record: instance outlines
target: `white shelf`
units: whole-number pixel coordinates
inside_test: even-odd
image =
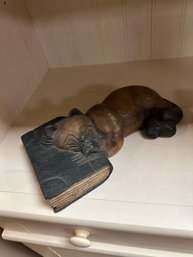
[[[78,68],[54,69],[50,70],[3,141],[0,147],[1,160],[0,165],[0,216],[51,222],[121,230],[155,234],[193,237],[193,174],[192,170],[193,164],[193,121],[193,109],[192,88],[193,75],[192,71],[193,63],[193,58],[166,60],[91,66]],[[184,120],[178,127],[177,133],[173,138],[151,140],[145,139],[139,131],[126,138],[124,145],[120,152],[111,159],[114,169],[113,173],[105,183],[56,215],[43,197],[32,168],[20,139],[21,135],[48,120],[61,115],[66,115],[71,108],[76,107],[84,112],[92,105],[101,101],[109,92],[118,87],[130,84],[142,84],[152,87],[164,97],[179,104],[184,110]]]

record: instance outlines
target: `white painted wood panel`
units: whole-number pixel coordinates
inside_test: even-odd
[[[101,35],[100,21],[97,12],[97,5],[96,1],[92,1],[88,0],[81,1],[81,6],[79,0],[70,0],[72,1],[68,1],[72,16],[74,25],[74,29],[77,36],[77,40],[78,46],[77,46],[80,52],[81,62],[83,65],[87,65],[89,63],[101,63],[101,60],[104,60],[103,44],[102,40]]]
[[[91,251],[111,253],[118,256],[127,256],[131,255],[142,256],[146,251],[146,256],[183,256],[187,256],[188,250],[191,257],[190,247],[185,254],[185,245],[189,238],[193,238],[193,224],[192,220],[193,210],[192,204],[193,200],[192,189],[193,182],[192,169],[192,153],[193,145],[192,136],[193,126],[192,122],[193,114],[192,104],[193,58],[177,58],[179,59],[145,61],[120,64],[102,65],[49,70],[45,78],[4,140],[0,145],[0,154],[1,158],[0,165],[0,213],[1,217],[8,217],[33,220],[41,224],[21,223],[32,233],[17,233],[16,229],[7,229],[3,235],[8,239],[47,245],[62,256],[69,253],[54,247],[63,247],[65,242],[65,224],[74,227],[94,228],[91,234],[92,242],[95,242],[95,235],[98,239],[98,246],[88,249]],[[147,140],[139,133],[132,134],[125,140],[125,144],[119,153],[111,159],[114,169],[113,173],[105,183],[64,210],[56,214],[44,199],[31,165],[22,146],[20,136],[31,129],[56,116],[66,114],[73,107],[77,107],[84,111],[91,105],[100,101],[110,91],[114,88],[132,83],[137,84],[143,83],[153,88],[164,97],[179,104],[184,109],[184,118],[182,123],[178,125],[177,134],[170,139]],[[148,244],[141,241],[139,237],[134,241],[142,243],[139,248],[128,247],[126,237],[121,237],[123,230],[127,235],[133,231],[140,234],[149,234],[166,236],[167,242],[163,244],[163,252],[161,246],[164,240],[157,244],[152,244],[154,239],[150,240],[150,248],[146,248]],[[176,241],[177,248],[174,253],[167,248],[171,247],[169,237],[175,245],[172,237],[185,237],[186,239],[181,245]],[[112,232],[108,238],[103,230],[119,230],[114,237]],[[58,223],[59,229],[54,224],[47,226],[40,222]],[[47,248],[32,248],[38,252],[48,249]],[[96,234],[97,230],[102,232]],[[191,245],[192,250],[192,241],[189,241]],[[158,252],[154,247],[158,247]]]
[[[10,125],[15,119],[26,103],[34,90],[38,85],[47,70],[47,64],[43,55],[39,41],[36,35],[29,15],[23,0],[15,1],[11,0],[0,1],[0,91],[1,89],[0,98],[0,142],[8,130]]]
[[[26,1],[30,12],[33,18],[33,21],[45,55],[50,66],[51,67],[58,66],[56,67],[74,66],[81,65],[80,52],[78,45],[77,38],[74,27],[74,23],[72,17],[72,15],[68,1],[58,0],[54,1],[40,0],[36,0],[34,1]]]
[[[187,3],[184,8],[184,18],[183,22],[182,39],[182,43],[181,54],[182,56],[186,56],[193,55],[193,2],[192,0],[188,0],[184,3]]]
[[[193,20],[192,16],[193,4],[191,0],[162,1],[158,0],[135,0],[131,1],[125,0],[58,0],[54,1],[48,0],[20,0],[16,1],[10,0],[4,1],[0,0],[0,7],[1,16],[0,21],[0,32],[1,38],[0,51],[1,57],[0,61],[1,109],[1,117],[0,124],[1,126],[0,139],[7,130],[10,124],[21,110],[45,73],[47,66],[44,56],[44,54],[50,67],[63,67],[89,65],[104,63],[111,63],[149,59],[189,56],[193,55],[193,39],[192,32]],[[31,16],[33,21],[32,25]]]
[[[0,239],[0,252],[2,256],[10,257],[14,256],[15,257],[39,257],[41,256],[32,251],[23,245],[19,243],[14,242],[6,241],[1,238]],[[3,229],[0,228],[0,234],[2,234],[3,230]]]
[[[126,23],[125,30],[125,43],[128,49],[127,61],[128,60],[132,61],[137,60],[150,59],[151,57],[151,10],[152,12],[151,6],[151,2],[150,0],[140,1],[141,0],[129,1],[125,0],[123,4],[124,4],[123,8],[124,12],[124,18]]]
[[[192,12],[193,5],[191,0],[131,0],[91,0],[57,0],[53,1],[49,0],[25,0],[31,15],[43,49],[50,67],[64,67],[110,63],[141,60],[191,56],[193,52],[192,21],[193,23]]]
[[[96,2],[96,10],[98,14],[98,19],[100,32],[99,37],[101,37],[102,49],[104,57],[104,63],[106,63],[126,61],[127,59],[126,51],[127,47],[125,44],[124,39],[124,28],[123,9],[122,5],[121,5],[119,0],[99,0],[97,1]]]
[[[179,57],[179,50],[181,38],[181,24],[183,1],[181,0],[170,1],[166,0],[157,0],[152,2],[152,57],[156,59],[174,57]]]

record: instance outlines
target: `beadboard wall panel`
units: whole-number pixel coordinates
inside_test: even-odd
[[[27,9],[24,0],[17,0],[17,4],[15,0],[8,0],[6,1],[0,1],[0,92],[0,141],[2,140],[10,125],[15,119],[26,103],[34,90],[38,86],[48,67],[42,51],[41,46],[37,37]]]
[[[153,1],[152,4],[152,58],[156,59],[167,58],[179,57],[179,55],[181,44],[180,45],[181,39],[181,34],[183,6],[184,1],[180,0],[170,1],[172,0],[160,0],[158,1]]]
[[[104,58],[103,62],[106,63],[125,61],[127,59],[126,56],[126,47],[124,43],[124,29],[123,10],[119,0],[109,0],[105,1],[101,0],[97,0],[96,3],[97,20],[99,29],[99,39],[101,43],[102,53]]]
[[[50,67],[56,67],[77,66],[82,64],[81,62],[80,49],[76,32],[71,9],[68,1],[59,0],[53,1],[36,0],[32,1],[26,1],[28,7],[33,19],[34,25],[36,29],[41,45]],[[79,10],[77,11],[81,13],[76,18],[80,20],[80,16],[82,12]]]
[[[79,8],[80,8],[77,0],[72,0],[68,2],[69,10],[71,10],[73,25],[74,25],[74,29],[78,46],[77,48],[79,52],[80,62],[81,64],[86,65],[89,63],[94,63],[99,64],[104,57],[104,54],[102,46],[102,41],[99,32],[100,28],[96,10],[97,6],[95,1],[85,0],[87,1],[82,1],[82,2],[81,6],[82,10],[80,13]],[[65,52],[64,55],[65,57]]]
[[[191,0],[115,0],[43,0],[5,0],[7,1],[0,0],[0,33],[1,37],[0,48],[0,85],[1,91],[0,100],[0,141],[12,122],[28,100],[34,90],[41,80],[48,68],[80,66],[141,60],[193,56],[193,35],[192,31],[193,25],[193,1]]]
[[[192,30],[193,18],[192,14],[193,10],[193,2],[190,0],[122,0],[65,0],[25,0],[27,5],[47,60],[51,68],[99,64],[123,62],[129,61],[170,58],[189,56],[193,55],[193,38]]]
[[[191,0],[187,0],[184,5],[184,9],[182,25],[182,37],[181,52],[181,56],[193,56],[193,1]]]
[[[151,1],[149,0],[139,1],[141,0],[135,1],[137,0],[131,1],[126,0],[124,1],[123,2],[123,18],[126,22],[125,27],[125,44],[127,47],[127,53],[128,51],[127,60],[128,61],[142,60],[151,59],[151,16],[152,18],[151,9]]]

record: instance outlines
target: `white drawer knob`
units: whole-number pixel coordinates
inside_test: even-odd
[[[88,231],[80,229],[76,229],[74,232],[75,234],[76,235],[70,238],[70,242],[75,246],[80,247],[89,247],[91,244],[90,240],[87,239],[87,237],[88,237],[90,233]]]

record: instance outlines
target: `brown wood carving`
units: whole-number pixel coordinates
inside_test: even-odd
[[[102,151],[106,153],[109,158],[120,150],[124,141],[124,137],[138,130],[143,129],[146,136],[150,138],[165,137],[172,137],[176,132],[176,124],[182,119],[183,115],[182,110],[175,104],[163,98],[155,91],[145,86],[128,86],[116,90],[112,92],[106,97],[102,103],[92,106],[84,115],[78,109],[73,109],[69,114],[67,118],[58,123],[57,129],[54,134],[54,143],[59,147],[68,150],[79,152],[87,156],[92,153]]]

